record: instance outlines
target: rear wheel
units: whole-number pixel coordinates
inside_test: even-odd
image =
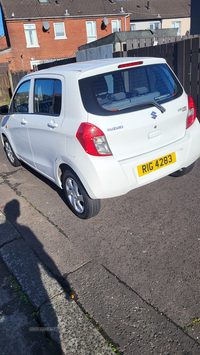
[[[87,219],[92,217],[98,214],[100,210],[100,206],[101,206],[100,200],[96,199],[91,199],[88,195],[84,187],[79,179],[74,172],[70,170],[66,170],[63,176],[63,187],[67,202],[68,207],[70,208],[75,215],[82,219]]]
[[[21,165],[20,161],[17,158],[7,138],[5,138],[4,141],[4,149],[7,157],[10,163],[15,167],[17,167]]]
[[[186,168],[183,168],[179,170],[174,172],[175,173],[170,174],[170,176],[175,177],[179,177],[185,175],[190,172],[193,168],[195,164],[195,162],[193,163]]]

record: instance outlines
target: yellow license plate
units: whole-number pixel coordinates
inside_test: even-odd
[[[161,168],[176,162],[176,155],[173,151],[173,153],[167,155],[149,162],[141,165],[137,167],[139,177],[143,176],[147,174],[157,170]]]

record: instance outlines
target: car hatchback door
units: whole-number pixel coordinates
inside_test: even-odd
[[[62,102],[62,84],[63,77],[58,78],[54,77],[50,79],[46,77],[35,79],[34,85],[33,102],[33,113],[28,126],[29,131],[30,143],[33,153],[35,165],[38,170],[53,180],[55,180],[54,170],[55,162],[57,156],[59,141],[59,134],[61,125],[63,118],[63,111],[61,106]]]
[[[88,112],[92,114],[88,117],[88,121],[93,123],[103,131],[113,155],[119,161],[142,155],[151,151],[154,151],[181,139],[185,135],[187,112],[187,98],[177,80],[167,65],[160,60],[160,63],[147,65],[141,61],[131,63],[127,69],[126,65],[119,65],[117,70],[87,78],[80,81],[80,87],[84,104]]]

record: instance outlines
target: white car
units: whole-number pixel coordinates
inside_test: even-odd
[[[12,98],[8,113],[3,117],[1,125],[1,137],[7,157],[12,165],[17,166],[23,161],[64,189],[67,205],[79,217],[85,219],[96,215],[100,209],[100,199],[113,197],[125,194],[131,190],[154,181],[168,175],[180,176],[191,170],[195,161],[200,155],[200,125],[196,115],[196,109],[192,98],[187,95],[176,77],[163,58],[121,58],[90,61],[66,65],[32,73],[24,77],[19,83]]]

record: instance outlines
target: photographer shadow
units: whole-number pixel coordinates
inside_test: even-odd
[[[7,248],[7,260],[14,272],[13,272],[18,281],[21,285],[23,290],[36,310],[39,315],[38,320],[42,327],[40,327],[28,330],[31,331],[42,331],[49,334],[53,340],[59,354],[63,354],[60,333],[57,310],[60,308],[55,306],[55,299],[62,295],[67,303],[72,301],[70,296],[71,292],[71,288],[66,279],[63,278],[59,270],[53,260],[45,251],[41,242],[36,237],[30,228],[18,223],[17,219],[20,217],[20,205],[16,198],[5,205],[4,210],[6,217],[14,226],[23,238],[18,238],[3,246],[3,248]],[[42,259],[46,261],[44,266],[43,262],[38,258],[34,250],[42,252]],[[51,271],[52,269],[55,276],[45,267],[46,264]],[[30,243],[33,247],[34,251],[29,247]],[[63,288],[59,285],[62,283]],[[68,293],[64,293],[65,289]],[[55,280],[58,279],[59,283]],[[46,326],[42,326],[43,323]]]

